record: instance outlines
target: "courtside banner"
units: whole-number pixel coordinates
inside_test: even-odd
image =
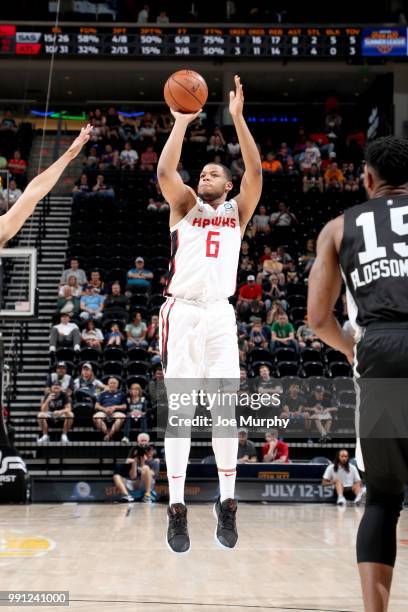
[[[26,503],[27,497],[28,475],[26,466],[22,458],[18,456],[16,450],[11,446],[0,446],[0,503]]]
[[[332,503],[335,499],[332,486],[322,487],[320,479],[304,480],[279,480],[261,479],[237,480],[236,496],[240,501],[257,502],[327,502]],[[72,479],[45,479],[37,478],[33,483],[32,501],[40,503],[67,502],[81,502],[85,503],[102,502],[115,502],[119,500],[120,494],[110,479],[91,479],[79,481]],[[185,490],[186,501],[213,502],[218,498],[218,481],[214,479],[207,479],[187,478]],[[165,503],[168,499],[168,481],[160,479],[156,484],[155,489],[158,501]]]

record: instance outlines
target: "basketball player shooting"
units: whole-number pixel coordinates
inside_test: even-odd
[[[89,140],[92,127],[88,125],[84,128],[82,128],[79,135],[65,153],[47,169],[30,181],[23,193],[11,208],[4,215],[0,217],[0,246],[4,247],[5,243],[14,237],[34,211],[36,206],[52,189],[69,163],[78,155],[85,143]]]
[[[254,140],[243,117],[244,94],[240,78],[235,75],[235,92],[230,92],[229,110],[236,130],[245,166],[239,193],[234,199],[227,200],[233,187],[230,169],[218,163],[208,163],[201,171],[197,193],[183,182],[177,170],[187,126],[200,113],[186,114],[172,111],[176,121],[158,162],[158,179],[163,193],[170,206],[171,259],[169,277],[165,291],[166,299],[160,310],[160,350],[165,379],[216,379],[239,380],[239,359],[235,313],[227,298],[235,293],[238,261],[242,236],[260,198],[262,186],[262,173],[260,156]],[[165,448],[170,499],[168,514],[167,544],[174,553],[186,553],[190,548],[186,507],[184,501],[184,485],[192,437],[170,437],[166,435]],[[220,495],[214,507],[217,522],[215,539],[222,547],[233,548],[237,541],[236,517],[237,503],[234,497],[238,443],[237,436],[217,437],[213,435],[212,444],[219,474]]]
[[[357,459],[360,469],[364,471],[367,490],[366,506],[357,535],[357,558],[366,612],[382,612],[387,611],[396,551],[397,525],[404,498],[404,485],[408,483],[408,455],[407,408],[408,304],[407,277],[408,263],[408,222],[408,140],[389,136],[372,141],[366,148],[364,180],[368,201],[346,210],[344,214],[329,222],[320,233],[317,245],[317,256],[309,277],[308,318],[311,328],[325,343],[343,352],[353,364],[359,395],[357,418]],[[344,332],[333,314],[334,307],[341,290],[342,278],[345,282],[349,319],[356,332],[354,338]]]

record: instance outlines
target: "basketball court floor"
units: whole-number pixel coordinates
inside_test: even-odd
[[[1,506],[0,514],[0,590],[62,590],[70,592],[70,610],[156,612],[237,612],[273,610],[361,612],[362,608],[354,551],[355,535],[363,508],[339,508],[328,505],[275,505],[241,504],[239,508],[239,547],[234,551],[218,549],[213,537],[215,524],[211,504],[189,505],[189,520],[192,549],[187,555],[176,556],[167,549],[165,542],[166,505],[149,506],[138,503],[132,506],[100,504],[48,504],[25,506]],[[399,528],[399,556],[395,573],[391,612],[408,611],[408,513],[403,511]],[[49,607],[43,610],[60,610],[65,608]],[[23,608],[7,606],[9,610]]]

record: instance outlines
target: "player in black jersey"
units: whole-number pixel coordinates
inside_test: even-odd
[[[396,552],[396,528],[404,497],[404,487],[408,480],[408,402],[407,398],[408,348],[408,140],[390,136],[377,139],[367,146],[364,180],[368,201],[346,210],[344,214],[329,222],[319,234],[317,256],[309,277],[308,318],[310,326],[325,343],[343,352],[353,366],[358,389],[359,402],[356,422],[362,454],[357,453],[359,467],[365,471],[367,499],[357,538],[357,558],[366,612],[382,612],[387,610]],[[334,308],[344,279],[350,321],[355,331],[354,338],[343,331],[334,315]]]

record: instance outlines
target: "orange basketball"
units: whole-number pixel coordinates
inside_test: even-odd
[[[164,88],[164,97],[167,105],[175,111],[186,113],[193,113],[198,111],[203,107],[207,100],[208,96],[208,90],[207,85],[203,77],[197,72],[190,70],[179,70],[171,75],[166,82]]]

